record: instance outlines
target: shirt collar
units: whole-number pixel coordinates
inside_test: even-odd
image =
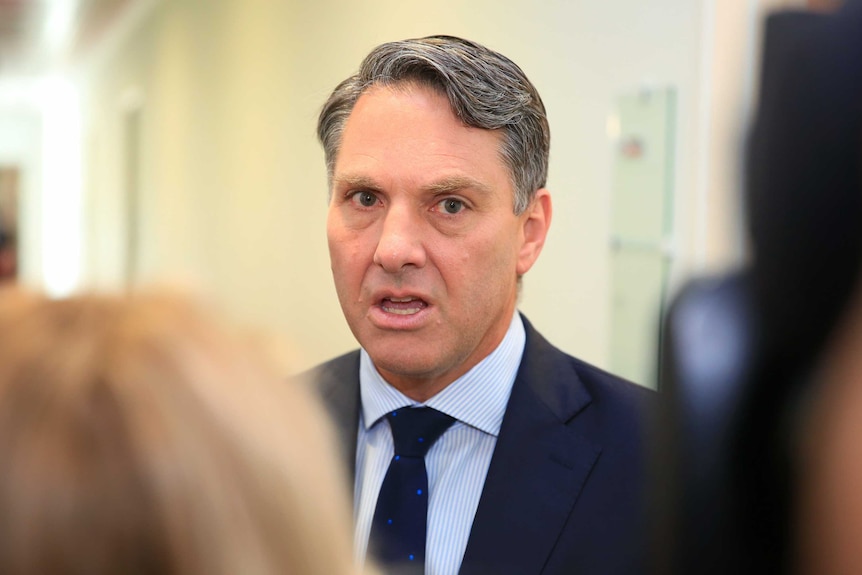
[[[524,326],[520,315],[516,312],[502,341],[491,353],[470,370],[423,404],[409,398],[390,385],[379,373],[365,350],[361,349],[360,366],[360,387],[363,421],[367,430],[388,412],[407,406],[427,405],[464,423],[496,437],[499,432],[505,410],[523,353],[526,339]]]

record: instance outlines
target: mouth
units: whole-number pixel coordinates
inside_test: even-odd
[[[381,300],[379,306],[384,312],[399,315],[413,315],[418,313],[429,306],[426,302],[419,298],[407,296],[409,297],[386,297]]]

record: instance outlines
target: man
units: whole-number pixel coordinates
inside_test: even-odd
[[[312,372],[340,428],[355,477],[356,546],[358,558],[374,554],[379,494],[382,501],[389,466],[401,458],[393,446],[394,417],[407,407],[426,406],[444,414],[449,425],[423,457],[427,472],[427,536],[421,568],[430,575],[489,574],[639,573],[641,462],[643,410],[651,394],[554,349],[515,309],[521,278],[539,257],[551,220],[551,198],[545,186],[550,137],[544,106],[535,88],[512,61],[478,44],[453,37],[440,36],[385,44],[372,51],[356,74],[337,86],[321,112],[317,131],[325,151],[330,187],[327,232],[334,280],[343,312],[362,349],[328,362]]]

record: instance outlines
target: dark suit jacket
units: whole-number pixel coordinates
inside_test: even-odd
[[[642,561],[644,548],[643,517],[645,414],[654,394],[563,353],[544,339],[524,317],[526,340],[524,355],[511,394],[474,521],[460,573],[464,575],[506,575],[641,574],[647,571]],[[360,403],[358,350],[322,364],[307,374],[313,378],[339,430],[350,470],[354,469]]]

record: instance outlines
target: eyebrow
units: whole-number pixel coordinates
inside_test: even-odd
[[[437,194],[442,194],[451,193],[466,189],[474,189],[482,193],[490,193],[491,189],[485,184],[473,178],[462,176],[453,176],[441,180],[424,187],[425,190]]]
[[[338,186],[344,186],[352,188],[362,188],[374,190],[380,189],[380,186],[371,178],[359,175],[347,175],[345,176],[340,176],[333,179],[333,187]]]
[[[468,189],[474,189],[482,193],[491,193],[491,188],[485,184],[473,178],[466,176],[453,176],[444,178],[438,181],[430,183],[422,188],[424,191],[435,194],[446,194]],[[381,190],[383,187],[372,178],[362,175],[347,175],[334,177],[333,186],[342,186],[350,188],[358,188],[372,190]]]

